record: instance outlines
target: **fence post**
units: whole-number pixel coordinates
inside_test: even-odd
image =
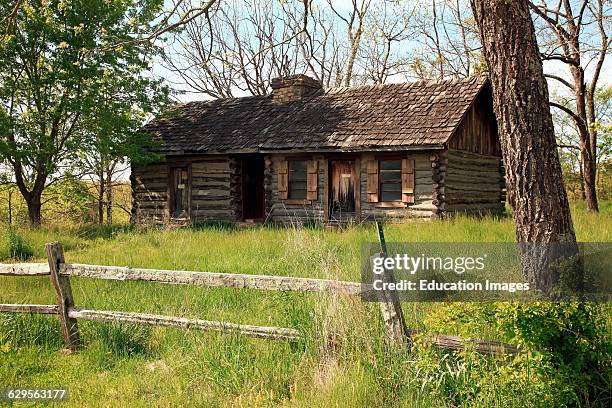
[[[70,349],[76,349],[80,343],[80,338],[76,319],[69,317],[69,310],[74,307],[74,302],[69,277],[59,275],[60,264],[64,263],[64,256],[62,246],[58,241],[52,243],[47,243],[45,247],[48,259],[50,274],[50,278],[56,292],[59,309],[59,319],[65,346]]]
[[[380,307],[382,316],[385,324],[387,337],[390,342],[396,345],[401,346],[407,343],[408,347],[411,347],[411,339],[410,334],[407,328],[404,316],[397,292],[393,291],[381,291]],[[376,221],[381,249],[381,257],[387,257],[387,248],[382,223],[379,221]],[[395,278],[393,272],[385,268],[383,272],[383,281],[386,283],[395,283]]]

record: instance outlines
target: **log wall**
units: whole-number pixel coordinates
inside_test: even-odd
[[[401,203],[397,206],[390,206],[384,203],[368,203],[367,188],[367,161],[374,158],[374,154],[365,153],[359,155],[347,156],[347,159],[354,159],[358,165],[360,202],[356,206],[358,210],[358,214],[351,214],[349,218],[355,221],[372,221],[377,219],[400,220],[409,217],[427,218],[438,215],[439,210],[433,202],[435,195],[435,188],[432,178],[432,170],[431,153],[416,153],[408,156],[415,160],[415,203],[406,205]],[[301,156],[306,160],[316,159],[318,163],[318,185],[317,200],[305,200],[298,202],[291,200],[281,200],[278,191],[278,163],[290,156],[276,155],[266,156],[266,185],[266,220],[286,224],[311,222],[320,223],[326,220],[326,211],[328,168],[330,158],[323,155]]]
[[[237,220],[237,209],[241,209],[240,193],[241,175],[239,162],[226,156],[222,156],[209,159],[198,159],[193,161],[191,165],[192,180],[191,185],[191,223],[201,223],[209,221],[227,221],[231,222]]]
[[[132,173],[131,177],[133,206],[132,211],[132,221],[140,225],[163,224],[172,222],[169,216],[169,169],[174,164],[189,165],[191,174],[190,219],[191,223],[200,223],[208,221],[235,221],[240,217],[241,203],[240,199],[241,175],[239,162],[226,156],[212,156],[208,158],[195,157],[161,163],[156,163],[143,166],[132,166]]]
[[[132,166],[131,173],[132,197],[132,220],[137,224],[162,224],[166,222],[168,218],[168,165],[164,163],[162,164],[152,164],[144,166]]]
[[[450,149],[442,154],[439,159],[439,168],[443,170],[441,182],[438,184],[436,192],[440,209],[447,214],[462,212],[467,213],[486,213],[503,211],[505,198],[504,187],[503,168],[500,157],[482,155],[462,150]]]
[[[376,158],[381,158],[381,154],[365,153],[345,157],[354,159],[358,166],[359,182],[359,198],[354,221],[372,221],[377,219],[400,220],[411,217],[428,218],[459,212],[477,213],[503,211],[505,199],[501,158],[457,149],[449,149],[439,152],[401,153],[415,161],[414,204],[369,202],[367,190],[367,162]],[[190,165],[191,179],[191,222],[224,221],[231,222],[240,221],[242,217],[242,172],[239,158],[224,156],[185,158]],[[317,180],[318,191],[316,200],[281,200],[278,191],[278,164],[291,156],[271,154],[265,156],[264,187],[266,221],[287,224],[322,223],[326,221],[326,203],[328,199],[328,165],[332,156],[320,155],[300,155],[301,159],[318,161]],[[147,165],[132,168],[133,201],[133,219],[140,224],[161,224],[169,222],[168,199],[168,163]]]

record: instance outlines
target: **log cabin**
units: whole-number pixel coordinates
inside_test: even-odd
[[[503,169],[490,83],[484,76],[461,79],[323,89],[318,81],[303,74],[272,80],[272,94],[178,104],[143,127],[155,141],[153,150],[164,159],[145,165],[132,165],[131,172],[133,202],[132,219],[136,224],[200,223],[215,221],[229,222],[324,223],[383,219],[398,220],[410,217],[431,218],[462,212],[478,214],[503,211],[505,198]]]

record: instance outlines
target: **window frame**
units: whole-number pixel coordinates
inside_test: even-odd
[[[402,157],[377,157],[378,165],[378,187],[379,203],[393,203],[394,205],[398,205],[403,204],[402,195],[403,191],[402,174]],[[390,184],[397,185],[398,189],[398,192],[393,191],[391,192],[398,193],[398,199],[394,200],[385,200],[384,195],[383,184]],[[391,161],[399,162],[399,167],[395,170],[383,170],[382,162],[393,162]],[[383,172],[396,172],[398,177],[391,182],[387,180],[383,180]],[[388,192],[390,191],[386,190]]]
[[[309,159],[300,157],[298,158],[287,158],[287,200],[293,200],[306,201],[308,196],[308,163]],[[304,182],[303,197],[296,197],[292,195],[292,182],[296,182],[296,180],[292,180],[293,178],[292,164],[300,162],[304,164],[304,176],[303,180],[298,180],[297,182]]]

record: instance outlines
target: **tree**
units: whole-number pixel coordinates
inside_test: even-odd
[[[13,225],[13,204],[14,186],[11,180],[10,175],[6,173],[0,172],[0,201],[6,201],[7,205],[7,220],[9,225]]]
[[[575,121],[561,109],[553,109],[552,112],[560,155],[562,162],[567,189],[573,188],[575,192],[579,189],[581,199],[586,200],[583,165],[582,164],[583,157],[581,153],[580,134]],[[607,197],[609,187],[603,182],[606,178],[608,169],[606,165],[609,161],[611,152],[610,131],[610,126],[612,114],[612,87],[604,85],[596,89],[594,98],[595,116],[597,120],[591,126],[597,134],[597,155],[596,172],[597,176],[596,183],[598,199]],[[557,88],[553,88],[552,98],[557,100],[557,104],[561,105],[570,110],[575,110],[574,98],[566,94]]]
[[[548,90],[536,39],[534,25],[531,19],[527,0],[471,0],[472,8],[477,22],[493,88],[494,107],[499,127],[500,140],[505,167],[509,202],[512,208],[515,222],[516,238],[520,245],[523,271],[527,278],[539,289],[547,293],[560,278],[553,264],[561,258],[577,254],[576,240],[566,193],[562,179],[561,166],[557,152],[553,125],[548,98]]]
[[[350,86],[354,75],[354,67],[361,44],[366,16],[372,0],[351,0],[351,8],[346,16],[334,7],[331,0],[327,0],[330,8],[334,13],[346,26],[347,38],[349,42],[349,51],[346,70],[345,69],[343,81],[344,86]]]
[[[128,43],[141,42],[146,42],[151,43],[159,37],[168,32],[178,29],[201,15],[208,15],[210,10],[217,0],[209,0],[205,2],[200,2],[195,6],[192,4],[195,0],[167,0],[168,10],[162,10],[157,17],[153,19],[155,23],[150,25],[145,29],[140,31],[133,37],[127,41]],[[0,15],[0,26],[5,27],[2,37],[11,35],[15,30],[17,23],[17,17],[20,10],[24,4],[24,0],[15,0],[13,5],[6,5],[3,9],[4,13]],[[116,42],[106,43],[102,48],[109,48],[126,45],[125,39],[117,37]],[[40,2],[35,3],[37,6]]]
[[[416,25],[419,34],[416,41],[419,45],[415,53],[413,64],[413,70],[417,77],[421,79],[438,78],[436,79],[469,77],[482,71],[479,39],[474,20],[471,14],[466,0],[432,0],[422,3],[417,14]]]
[[[398,54],[399,44],[415,37],[412,21],[416,12],[416,6],[410,7],[405,4],[397,2],[385,2],[371,5],[371,20],[365,27],[358,62],[360,69],[359,77],[363,78],[363,83],[376,83],[381,84],[386,83],[389,78],[401,75],[405,76],[409,71],[408,55]]]
[[[75,161],[75,166],[80,174],[89,176],[97,193],[98,224],[104,223],[104,210],[106,206],[106,223],[112,224],[113,191],[119,177],[128,170],[128,161],[140,163],[159,159],[158,155],[151,153],[149,149],[153,142],[147,134],[140,131],[141,126],[151,112],[159,111],[169,104],[167,88],[154,81],[142,79],[143,82],[149,81],[149,85],[134,89],[131,83],[132,77],[115,77],[107,75],[100,79],[105,82],[104,91],[96,95],[93,109],[81,124],[81,131],[86,135],[79,151],[79,157]]]
[[[531,9],[544,24],[542,31],[550,35],[542,42],[542,60],[561,62],[568,67],[571,79],[567,80],[556,72],[544,74],[571,94],[573,100],[571,105],[554,102],[550,105],[567,114],[574,122],[578,131],[584,188],[587,207],[590,211],[598,211],[598,204],[596,186],[597,150],[597,137],[598,131],[595,124],[598,120],[596,113],[596,92],[609,45],[609,40],[606,30],[604,0],[584,0],[577,2],[566,0],[559,1],[552,5],[543,0],[537,3],[530,2]],[[594,67],[587,71],[587,66]]]
[[[159,51],[148,39],[155,38],[163,30],[156,21],[163,7],[163,0],[144,0],[136,3],[119,0],[24,0],[15,5],[0,3],[0,16],[10,16],[11,26],[0,39],[0,161],[9,164],[13,171],[15,183],[27,204],[29,220],[33,226],[41,223],[41,197],[45,188],[60,178],[88,137],[83,124],[92,119],[99,96],[108,93],[108,78],[125,78],[127,86],[122,89],[124,99],[131,99],[137,106],[142,103],[135,95],[157,91],[144,73],[150,69],[150,58]]]
[[[77,176],[68,173],[56,182],[45,189],[43,196],[43,203],[45,210],[45,219],[56,224],[60,223],[64,225],[71,223],[79,224],[85,222],[89,222],[93,221],[93,217],[92,204],[94,200],[93,194],[90,188],[84,180]]]
[[[609,182],[612,154],[612,86],[608,85],[596,90],[595,95],[596,116],[598,120],[592,125],[598,134],[597,157],[597,175],[598,197],[605,193],[607,195],[603,198],[608,198],[611,190],[610,185],[603,182],[606,178]]]
[[[343,4],[327,0],[280,1],[276,0],[227,0],[211,8],[214,19],[205,14],[186,22],[184,29],[175,33],[164,59],[164,67],[173,73],[178,85],[187,92],[199,93],[211,98],[225,98],[246,95],[264,95],[270,92],[270,78],[297,73],[306,73],[321,81],[324,88],[339,86],[396,81],[411,77],[413,72],[422,79],[437,77],[466,77],[480,72],[482,67],[476,30],[472,16],[464,7],[466,0],[438,0],[425,4],[395,1],[352,0]],[[433,30],[432,25],[439,33],[437,45],[431,43],[432,36],[427,37]],[[416,30],[426,41],[418,41]],[[441,54],[443,58],[429,58],[434,54]],[[433,10],[436,17],[431,21]]]
[[[569,196],[575,200],[579,198],[585,200],[582,166],[579,143],[577,140],[577,130],[574,122],[568,116],[557,109],[551,110],[556,136],[559,155],[563,172],[565,186]],[[551,91],[551,98],[559,97]]]
[[[246,1],[228,0],[220,7],[214,9],[215,19],[210,19],[205,16],[191,20],[180,32],[175,33],[173,43],[163,62],[164,66],[179,78],[180,85],[188,92],[196,92],[212,98],[226,98],[241,95],[263,95],[270,92],[270,80],[275,77],[306,72],[320,80],[324,86],[340,85],[346,65],[345,51],[338,38],[331,13],[308,0],[287,2],[280,2],[276,0]]]

